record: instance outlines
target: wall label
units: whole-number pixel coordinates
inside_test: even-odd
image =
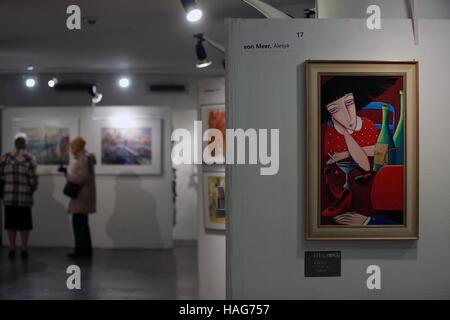
[[[305,251],[305,277],[341,277],[341,251]]]
[[[292,45],[288,42],[281,41],[279,42],[275,42],[259,43],[261,42],[255,43],[248,43],[243,45],[244,52],[245,51],[279,51],[288,50],[292,48]]]

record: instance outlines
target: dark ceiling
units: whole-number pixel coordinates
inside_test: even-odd
[[[198,70],[194,67],[195,61],[194,43],[193,34],[203,32],[210,38],[220,43],[224,43],[224,17],[247,18],[264,18],[259,12],[240,0],[197,0],[204,12],[204,19],[197,24],[190,24],[185,19],[183,9],[179,0],[21,0],[0,0],[0,73],[14,73],[23,72],[27,65],[35,65],[35,72],[110,72],[119,71],[173,74],[223,74],[222,64],[223,54],[211,47],[207,47],[208,54],[214,62],[212,66],[204,70]],[[80,5],[83,19],[81,31],[69,31],[66,27],[66,7],[72,4]],[[278,7],[288,6],[311,1],[275,0],[269,2]],[[91,18],[97,21],[93,26],[88,23],[86,18]]]

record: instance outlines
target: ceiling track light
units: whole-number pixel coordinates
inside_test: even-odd
[[[118,81],[119,86],[124,89],[129,87],[130,83],[130,81],[128,77],[121,77]]]
[[[196,51],[197,61],[196,67],[199,68],[203,68],[207,67],[213,63],[207,58],[207,56],[206,51],[203,45],[203,43],[205,40],[203,34],[200,33],[193,36],[197,39],[197,43],[195,47]]]
[[[188,21],[193,23],[198,21],[202,18],[203,14],[202,10],[198,8],[198,6],[196,0],[181,0],[181,2],[186,13],[186,18]]]
[[[304,9],[304,12],[305,18],[309,19],[310,18],[315,18],[316,16],[316,9],[314,8],[310,8],[312,9]]]
[[[92,84],[90,89],[89,92],[91,94],[92,98],[91,100],[93,105],[94,106],[99,103],[100,103],[103,97],[103,93],[102,95],[99,91],[98,93],[97,86],[94,84]]]
[[[36,86],[37,81],[32,77],[28,77],[30,78],[26,78],[25,82],[25,86],[28,88],[32,88]]]
[[[194,35],[194,38],[198,39],[197,40],[196,48],[197,60],[197,68],[203,68],[208,66],[211,65],[211,61],[207,59],[206,51],[203,45],[204,40],[205,41],[214,48],[221,52],[221,53],[225,54],[225,50],[224,46],[206,37],[205,37],[203,33],[199,33]],[[225,70],[225,63],[223,60],[223,66]]]
[[[87,82],[79,81],[58,81],[55,77],[49,81],[49,85],[54,84],[52,88],[56,91],[77,92],[88,92],[91,97],[91,101],[93,105],[95,105],[101,102],[103,97],[103,94],[99,92],[96,84]],[[54,81],[54,83],[50,82]]]
[[[53,78],[48,81],[48,85],[50,88],[54,88],[55,86],[56,84],[57,86],[58,80],[55,76],[54,78]]]

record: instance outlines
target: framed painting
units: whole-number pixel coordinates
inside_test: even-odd
[[[225,172],[215,171],[205,172],[203,174],[204,179],[203,184],[204,213],[205,217],[205,228],[211,230],[225,230],[226,213],[225,198]]]
[[[109,119],[99,119],[95,120],[95,128],[96,132],[94,149],[97,156],[98,162],[96,169],[96,174],[155,175],[161,174],[162,166],[161,160],[162,154],[161,147],[162,131],[161,119],[156,119],[136,118],[121,122]]]
[[[306,65],[307,96],[306,123],[307,156],[306,187],[307,191],[306,216],[306,240],[409,240],[418,239],[418,67],[418,62],[308,61]]]
[[[72,162],[72,158],[69,145],[71,140],[77,136],[79,131],[79,120],[75,118],[59,119],[28,119],[13,119],[12,128],[14,135],[20,132],[27,134],[27,150],[34,155],[38,165],[37,170],[39,174],[60,174],[57,170],[59,165],[69,166]]]
[[[211,150],[211,154],[217,161],[212,164],[225,164],[225,145],[226,147],[225,134],[226,130],[225,105],[221,104],[222,105],[213,105],[203,106],[201,109],[201,117],[202,121],[203,131],[210,129],[216,129],[220,131],[222,135],[223,139],[222,141],[214,141],[215,138],[210,136],[208,141],[204,142],[203,150],[207,150],[204,148],[210,148],[214,146],[214,150]]]

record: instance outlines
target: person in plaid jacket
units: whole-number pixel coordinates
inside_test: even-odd
[[[17,231],[20,231],[22,253],[21,254],[23,259],[28,258],[28,243],[29,233],[32,229],[32,223],[31,208],[33,205],[33,195],[38,186],[38,177],[36,171],[36,161],[33,155],[26,151],[26,134],[18,134],[15,138],[15,149],[7,153],[0,158],[0,178],[3,184],[2,193],[5,215],[5,228],[8,232],[10,247],[9,258],[14,260],[16,247],[16,239]]]

